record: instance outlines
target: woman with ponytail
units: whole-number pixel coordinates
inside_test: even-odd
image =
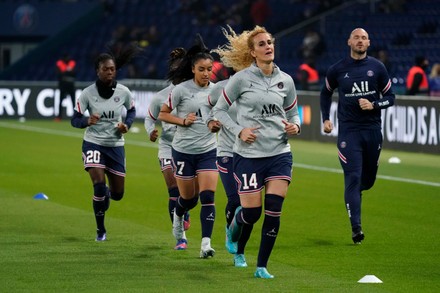
[[[172,144],[172,156],[175,169],[175,176],[180,195],[177,199],[173,217],[173,234],[178,242],[186,241],[184,233],[184,214],[196,206],[200,197],[201,207],[200,214],[202,235],[200,258],[214,257],[215,251],[211,246],[211,238],[215,217],[214,195],[217,187],[218,175],[216,164],[216,149],[217,143],[215,133],[210,132],[205,121],[205,113],[209,113],[207,101],[213,85],[210,81],[210,77],[212,70],[213,59],[203,42],[201,36],[197,34],[196,44],[190,48],[176,69],[173,73],[174,77],[184,81],[177,85],[171,92],[166,103],[162,106],[159,117],[161,121],[177,125],[177,129]]]

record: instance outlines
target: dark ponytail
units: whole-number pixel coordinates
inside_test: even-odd
[[[132,43],[127,46],[124,47],[116,52],[112,51],[110,47],[108,53],[101,53],[95,60],[95,69],[97,70],[98,69],[100,64],[105,61],[110,59],[114,61],[115,62],[116,70],[120,69],[131,61],[132,58],[140,54],[140,53],[144,50],[137,45],[137,44]]]

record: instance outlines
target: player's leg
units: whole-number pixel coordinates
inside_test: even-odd
[[[108,192],[108,189],[105,183],[105,173],[103,168],[88,168],[88,172],[90,176],[93,186],[94,192],[92,200],[92,204],[94,212],[97,229],[97,234],[96,241],[102,241],[106,240],[106,230],[104,221],[105,217],[106,206],[105,199]]]
[[[373,186],[376,179],[379,163],[379,159],[382,147],[382,143],[383,139],[382,134],[380,130],[364,131],[363,133],[365,145],[363,155],[362,175],[361,186],[361,191],[370,189]]]
[[[272,158],[265,159],[267,167],[265,174],[266,190],[264,201],[264,221],[262,226],[261,239],[257,264],[257,269],[255,273],[255,277],[262,278],[273,278],[273,276],[267,272],[267,265],[279,232],[281,212],[283,203],[286,196],[292,173],[292,155],[291,152],[279,155]]]
[[[194,159],[195,155],[186,154],[176,151],[173,148],[172,153],[173,160],[172,160],[174,171],[175,169],[174,175],[179,191],[179,195],[176,201],[173,217],[173,234],[178,242],[184,238],[184,214],[195,207],[198,201],[198,194],[196,194],[196,173]]]
[[[176,206],[176,202],[180,194],[178,189],[176,180],[174,176],[174,170],[172,162],[172,159],[164,158],[160,158],[159,163],[160,161],[161,169],[168,191],[168,211],[172,225],[174,218],[174,211]],[[178,239],[174,248],[176,250],[187,250],[188,243],[185,232],[183,233],[180,239]],[[184,231],[189,229],[190,223],[189,212],[184,213]]]
[[[58,113],[55,119],[58,121],[60,121],[62,118],[62,103],[65,98],[66,98],[68,93],[65,86],[60,86],[59,89],[59,100],[58,109]]]
[[[160,162],[162,174],[164,178],[168,191],[168,209],[170,217],[171,223],[173,220],[173,215],[176,203],[177,198],[179,197],[179,191],[177,185],[176,180],[174,176],[174,171],[172,165],[171,159],[161,158],[160,158],[159,162]]]
[[[262,208],[262,190],[264,186],[264,182],[262,178],[259,174],[261,173],[261,168],[264,168],[264,164],[260,164],[260,161],[253,159],[248,159],[234,153],[234,173],[238,188],[241,206],[237,208],[228,230],[229,236],[232,242],[237,242],[237,252],[234,257],[234,265],[237,267],[246,267],[247,265],[244,256],[245,247],[250,237],[254,224],[258,221],[261,216]]]
[[[125,177],[126,173],[125,160],[125,151],[123,146],[118,147],[106,147],[102,148],[105,155],[106,161],[106,172],[109,184],[109,194],[111,199],[115,201],[119,201],[123,198],[125,190]]]
[[[362,160],[361,134],[358,132],[340,132],[338,139],[338,154],[340,162],[344,172],[344,181],[345,189],[344,194],[345,206],[350,220],[352,231],[352,239],[357,243],[354,238],[359,238],[355,235],[363,236],[361,224],[361,192]]]
[[[216,162],[216,151],[215,149],[205,153],[197,155],[197,165],[196,163],[197,180],[199,188],[199,195],[201,206],[200,215],[202,238],[200,257],[205,258],[214,256],[215,252],[211,245],[211,238],[214,225],[216,212],[215,207],[215,195],[218,179],[218,172]]]
[[[227,197],[227,203],[225,208],[226,228],[225,246],[229,253],[234,254],[237,252],[237,242],[232,242],[229,236],[228,229],[234,215],[237,207],[240,206],[240,201],[239,196],[237,191],[237,187],[233,172],[233,162],[232,157],[228,157],[217,157],[217,165],[222,183],[226,193]]]
[[[84,168],[89,174],[93,185],[93,193],[92,202],[97,228],[97,236],[96,240],[99,241],[105,240],[106,236],[106,231],[104,223],[104,220],[106,208],[106,196],[108,193],[108,189],[106,185],[105,177],[106,157],[104,152],[103,154],[103,147],[83,140],[82,149],[82,153]]]

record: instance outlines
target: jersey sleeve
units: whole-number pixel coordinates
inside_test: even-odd
[[[392,87],[392,83],[388,73],[384,65],[380,64],[381,66],[381,70],[379,75],[378,86],[381,92],[382,97],[379,101],[375,101],[373,105],[375,109],[384,109],[394,105],[395,98],[395,94],[393,92]]]
[[[223,89],[218,101],[213,109],[213,113],[215,117],[221,122],[226,129],[230,131],[236,136],[242,131],[243,127],[239,125],[229,116],[228,111],[231,105],[238,99],[240,95],[241,85],[241,81],[238,74],[236,74],[230,78],[225,88]]]
[[[208,103],[210,111],[209,112],[207,115],[205,120],[207,124],[211,121],[216,119],[214,116],[212,107],[213,108],[216,105],[222,93],[223,88],[225,84],[221,82],[216,84],[215,85],[211,91],[210,95],[208,97]]]
[[[298,110],[297,101],[297,94],[295,86],[292,79],[291,85],[287,94],[286,98],[285,98],[283,107],[286,113],[286,117],[289,122],[296,124],[300,127],[300,120]]]
[[[332,96],[334,91],[338,86],[338,84],[334,67],[330,67],[327,73],[325,80],[325,82],[322,88],[320,95],[320,104],[322,117],[322,121],[329,120],[330,110],[332,100]]]
[[[135,107],[135,103],[132,92],[127,88],[127,92],[125,101],[124,105],[127,110],[129,110]]]
[[[83,90],[80,95],[78,99],[77,98],[75,108],[74,110],[83,115],[87,110],[89,105],[88,100],[89,102],[87,94],[88,92],[87,90]]]
[[[161,103],[158,95],[156,94],[153,98],[150,104],[148,109],[147,114],[144,120],[144,125],[145,129],[149,135],[150,135],[155,128],[155,124],[157,120],[160,110],[162,104]]]
[[[176,86],[170,93],[166,101],[166,105],[172,110],[176,108],[176,106],[180,104],[182,98],[184,93],[183,94],[184,88],[181,86]]]

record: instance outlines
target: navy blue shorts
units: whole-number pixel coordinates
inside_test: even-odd
[[[175,177],[186,180],[194,178],[199,173],[209,171],[213,171],[218,172],[216,164],[216,149],[200,154],[188,154],[179,152],[174,149],[172,149],[173,164],[175,169]]]
[[[293,162],[292,157],[292,152],[287,152],[276,156],[260,158],[246,158],[234,153],[233,165],[235,180],[237,181],[238,187],[238,193],[239,195],[261,191],[268,181],[277,180],[285,180],[290,183],[291,179]]]
[[[86,171],[90,168],[100,168],[104,169],[109,172],[119,176],[125,177],[126,169],[125,151],[123,146],[111,147],[101,146],[87,141],[83,141],[82,150],[82,155],[84,166],[84,168]]]
[[[237,184],[234,178],[233,167],[233,157],[224,156],[222,157],[217,157],[217,165],[223,186],[227,195],[233,195],[237,193]]]

